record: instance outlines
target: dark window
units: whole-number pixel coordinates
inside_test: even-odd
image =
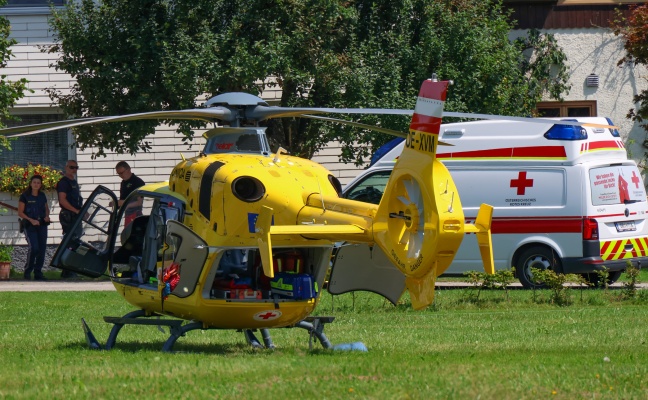
[[[379,204],[388,182],[392,170],[381,170],[366,176],[366,177],[359,182],[354,187],[345,189],[343,197],[349,199],[375,204]]]
[[[11,144],[12,150],[3,149],[0,159],[0,166],[4,166],[16,164],[23,165],[30,163],[46,165],[58,169],[63,169],[68,158],[68,136],[67,129],[59,129],[61,130],[47,132],[34,135],[21,137],[11,140]],[[62,119],[62,115],[48,114],[43,114],[39,115],[22,115],[20,121],[9,121],[5,124],[10,127],[15,126],[26,125],[56,121]]]
[[[597,106],[596,101],[567,101],[563,102],[541,102],[537,103],[536,108],[538,115],[542,117],[584,117],[597,116]]]
[[[57,6],[61,6],[65,4],[65,0],[8,0],[6,7],[29,7],[40,6],[40,7],[52,5]]]

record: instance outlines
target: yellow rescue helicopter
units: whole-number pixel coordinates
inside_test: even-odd
[[[410,110],[296,108],[271,107],[255,95],[231,93],[215,96],[200,109],[165,111],[67,121],[0,130],[0,134],[19,136],[80,125],[142,119],[195,119],[229,125],[207,130],[205,148],[196,158],[184,159],[173,169],[168,182],[149,184],[135,191],[118,210],[115,193],[99,185],[84,204],[72,233],[65,237],[52,260],[53,266],[93,278],[108,274],[118,293],[138,309],[121,317],[104,317],[114,325],[106,346],[101,346],[83,322],[92,347],[111,349],[122,326],[129,324],[170,326],[170,335],[162,349],[169,352],[179,337],[194,329],[232,329],[244,331],[248,342],[257,347],[274,347],[268,328],[300,327],[305,329],[326,348],[333,347],[323,332],[323,325],[333,318],[311,316],[320,298],[336,242],[378,244],[396,268],[386,274],[383,282],[372,278],[366,288],[381,294],[390,274],[404,275],[414,309],[422,309],[433,302],[435,282],[451,263],[465,233],[476,233],[486,272],[494,271],[490,230],[492,207],[483,204],[474,224],[466,224],[457,189],[447,169],[436,158],[439,129],[449,82],[430,79],[422,83],[408,135],[370,126],[379,131],[406,136],[406,144],[379,205],[343,199],[339,182],[326,168],[310,160],[290,156],[281,148],[272,154],[264,129],[257,122],[277,117],[305,117],[349,123],[312,114],[345,113],[413,114]],[[142,204],[135,220],[125,220],[126,207],[136,201]],[[261,329],[263,345],[253,334]],[[255,126],[242,126],[242,120]]]

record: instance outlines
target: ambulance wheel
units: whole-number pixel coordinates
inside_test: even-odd
[[[600,278],[598,274],[594,273],[586,273],[582,275],[592,286],[596,288],[600,287]],[[623,271],[613,271],[608,273],[608,285],[615,283],[620,278]]]
[[[523,251],[517,259],[517,261],[514,265],[516,269],[516,273],[518,278],[524,287],[529,289],[538,288],[545,288],[546,286],[543,282],[539,282],[534,279],[532,271],[533,268],[537,269],[546,270],[544,269],[555,270],[560,269],[560,261],[556,256],[553,250],[544,246],[534,246]]]

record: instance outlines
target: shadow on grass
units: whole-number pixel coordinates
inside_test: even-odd
[[[266,349],[255,349],[246,343],[226,344],[212,343],[208,344],[182,343],[180,338],[173,347],[171,353],[203,353],[208,354],[231,355],[262,351],[269,351]],[[148,342],[126,341],[117,341],[110,351],[116,351],[128,353],[135,353],[143,351],[161,352],[166,341]],[[85,349],[89,351],[96,350],[89,347],[85,341],[75,341],[58,347],[63,350],[72,350]]]
[[[225,344],[215,343],[202,344],[192,343],[182,343],[182,338],[179,338],[172,348],[171,354],[193,353],[206,354],[213,354],[227,356],[235,355],[254,354],[258,353],[265,354],[286,351],[304,351],[312,355],[332,355],[334,352],[330,349],[323,349],[319,343],[313,344],[313,350],[308,350],[308,339],[306,339],[303,346],[292,347],[276,345],[275,349],[261,348],[255,348],[244,341],[243,335],[241,335],[242,339],[240,343],[229,343]],[[143,351],[161,352],[166,341],[139,342],[135,341],[117,341],[110,351],[118,351],[128,353],[135,353]],[[57,347],[62,350],[75,350],[84,349],[90,351],[95,351],[96,349],[90,348],[86,341],[78,341],[69,343]],[[104,342],[100,344],[104,347]]]

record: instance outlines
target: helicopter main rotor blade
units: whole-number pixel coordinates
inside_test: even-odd
[[[337,123],[352,126],[375,131],[388,134],[399,137],[405,138],[407,137],[407,133],[380,127],[374,125],[370,125],[356,122],[333,118],[304,114],[299,117]]]
[[[392,135],[403,138],[407,138],[407,133],[380,127],[374,125],[370,125],[356,122],[333,118],[305,114],[300,116],[301,118],[305,118],[337,123],[357,127],[364,129],[371,130]],[[445,146],[453,146],[455,145],[450,143],[439,141],[438,144]]]
[[[97,121],[103,117],[90,117],[80,119],[70,120],[54,121],[46,123],[23,125],[9,128],[5,128],[0,131],[7,136],[16,136],[15,133],[19,133],[26,132],[39,129],[45,129],[49,130],[54,129],[62,129],[61,126],[66,125],[74,121],[82,122],[89,121]]]
[[[161,120],[183,119],[190,120],[202,120],[206,122],[212,122],[215,120],[228,120],[232,117],[232,112],[226,108],[214,107],[215,108],[162,111],[159,111],[104,117],[89,118],[61,121],[8,128],[0,130],[0,134],[10,137],[18,137],[36,134],[53,130],[70,128],[79,126],[111,122],[119,122],[156,119]]]
[[[301,108],[268,106],[258,105],[251,111],[245,114],[247,118],[255,119],[260,121],[266,119],[288,117],[302,117],[306,114],[333,113],[342,114],[361,114],[384,115],[412,115],[413,110],[401,109],[360,108]]]

